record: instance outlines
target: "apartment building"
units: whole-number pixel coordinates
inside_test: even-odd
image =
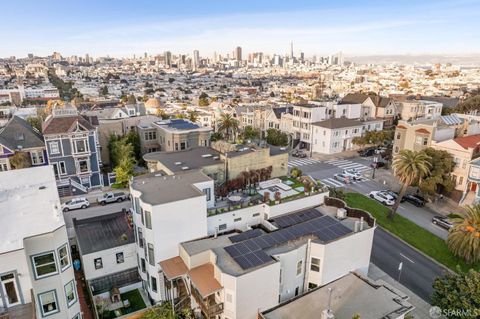
[[[402,119],[409,121],[419,119],[419,118],[432,119],[440,117],[442,112],[443,104],[439,102],[423,100],[406,100],[404,101],[396,102],[396,108],[397,116]]]
[[[393,99],[379,96],[377,95],[370,95],[359,93],[350,93],[344,96],[338,104],[361,104],[361,118],[380,118],[384,120],[384,126],[387,127],[392,126],[397,113],[396,109],[397,107],[396,103]]]
[[[362,218],[346,217],[340,220],[334,217],[337,211],[335,206],[320,206],[285,213],[257,223],[251,223],[248,230],[206,237],[180,243],[177,256],[160,261],[160,265],[166,294],[177,307],[189,304],[195,312],[206,318],[234,318],[250,319],[257,318],[258,312],[268,309],[302,294],[316,287],[325,285],[344,276],[353,270],[365,275],[368,271],[375,221],[366,213]]]
[[[12,169],[14,168],[10,162],[10,159],[18,152],[22,152],[27,154],[30,161],[31,166],[39,166],[46,165],[48,162],[43,136],[26,121],[18,116],[13,116],[4,127],[0,129],[0,172]]]
[[[312,123],[312,139],[313,137],[312,151],[316,153],[325,154],[333,154],[357,148],[352,142],[353,138],[362,136],[367,131],[378,131],[383,129],[384,120],[380,119],[371,119],[364,121],[357,120],[346,118],[334,118],[318,122]]]
[[[156,302],[166,300],[164,282],[159,276],[159,267],[158,263],[162,260],[173,257],[178,253],[178,243],[207,235],[207,208],[214,205],[214,181],[199,170],[182,172],[171,176],[158,176],[154,173],[133,178],[130,188],[133,207],[133,220],[135,227],[137,243],[136,252],[138,263],[138,271],[142,280],[143,286],[152,301]]]
[[[65,195],[88,193],[89,189],[96,188],[103,186],[103,181],[100,170],[101,164],[100,151],[99,153],[100,146],[98,138],[97,128],[88,120],[85,117],[78,115],[76,109],[70,108],[64,109],[54,109],[52,113],[46,120],[43,125],[43,134],[49,163],[53,166],[60,194]]]
[[[455,189],[456,189],[465,193],[471,190],[476,191],[476,183],[470,184],[469,181],[468,176],[470,169],[470,162],[475,159],[480,155],[480,135],[472,135],[470,136],[459,137],[444,141],[438,142],[432,141],[431,147],[438,150],[446,151],[452,155],[455,165],[451,175],[455,183]]]
[[[209,146],[212,128],[208,127],[203,127],[184,119],[171,119],[167,120],[160,120],[149,124],[147,123],[140,123],[137,128],[140,135],[142,153],[146,153],[156,151],[175,151],[184,150],[192,147],[205,146]]]
[[[4,172],[0,172],[0,223],[9,227],[4,227],[0,235],[0,316],[7,315],[11,318],[28,319],[34,318],[73,319],[81,319],[79,302],[65,224],[62,213],[54,174],[51,165]]]
[[[137,269],[136,244],[134,236],[133,223],[130,219],[133,217],[130,211],[123,211],[114,213],[90,218],[80,219],[73,219],[73,224],[76,236],[76,242],[81,259],[84,274],[93,295],[96,295],[108,292],[114,287],[123,292],[130,289],[141,287],[141,279]]]

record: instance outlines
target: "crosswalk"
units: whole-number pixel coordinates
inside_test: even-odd
[[[348,160],[336,159],[332,160],[330,160],[325,162],[325,163],[336,166],[342,169],[342,170],[351,169],[355,169],[357,172],[362,173],[366,171],[371,170],[372,168],[365,165]]]
[[[314,164],[321,163],[320,161],[308,158],[297,158],[295,159],[289,160],[288,165],[289,168],[297,167]]]
[[[350,184],[346,184],[338,180],[335,180],[333,177],[331,178],[320,179],[321,182],[327,186],[339,187],[343,187],[347,185],[361,183],[370,180],[370,179],[364,177],[360,180],[353,181],[353,179]]]

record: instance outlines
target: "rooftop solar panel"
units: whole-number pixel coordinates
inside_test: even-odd
[[[230,241],[233,242],[239,242],[247,239],[256,237],[260,236],[265,233],[260,229],[251,229],[237,235],[236,235],[229,237]]]

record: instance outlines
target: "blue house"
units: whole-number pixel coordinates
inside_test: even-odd
[[[13,155],[18,152],[23,152],[27,154],[30,161],[31,166],[40,166],[48,164],[45,148],[44,140],[41,134],[26,121],[18,116],[13,116],[8,122],[0,131],[0,171],[5,171],[16,168],[10,160]]]
[[[60,195],[73,195],[86,193],[91,189],[98,188],[103,186],[103,180],[100,170],[101,164],[97,129],[92,117],[86,118],[79,115],[75,109],[54,109],[51,116],[44,123],[42,129],[49,163],[53,166]]]

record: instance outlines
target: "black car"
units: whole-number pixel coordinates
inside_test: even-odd
[[[434,216],[432,219],[432,223],[441,227],[447,230],[450,230],[453,226],[453,224],[449,221],[447,217],[443,216]]]
[[[291,155],[294,157],[302,158],[306,158],[307,155],[304,153],[300,151],[294,151]]]
[[[424,198],[418,195],[414,195],[413,194],[409,195],[404,195],[401,201],[402,202],[408,202],[418,207],[421,207],[425,205],[426,201]]]
[[[374,155],[376,150],[375,148],[369,148],[359,151],[359,155],[362,157],[369,157]]]
[[[371,163],[371,167],[374,168],[378,168],[385,167],[386,165],[386,163],[382,161],[379,161]]]

